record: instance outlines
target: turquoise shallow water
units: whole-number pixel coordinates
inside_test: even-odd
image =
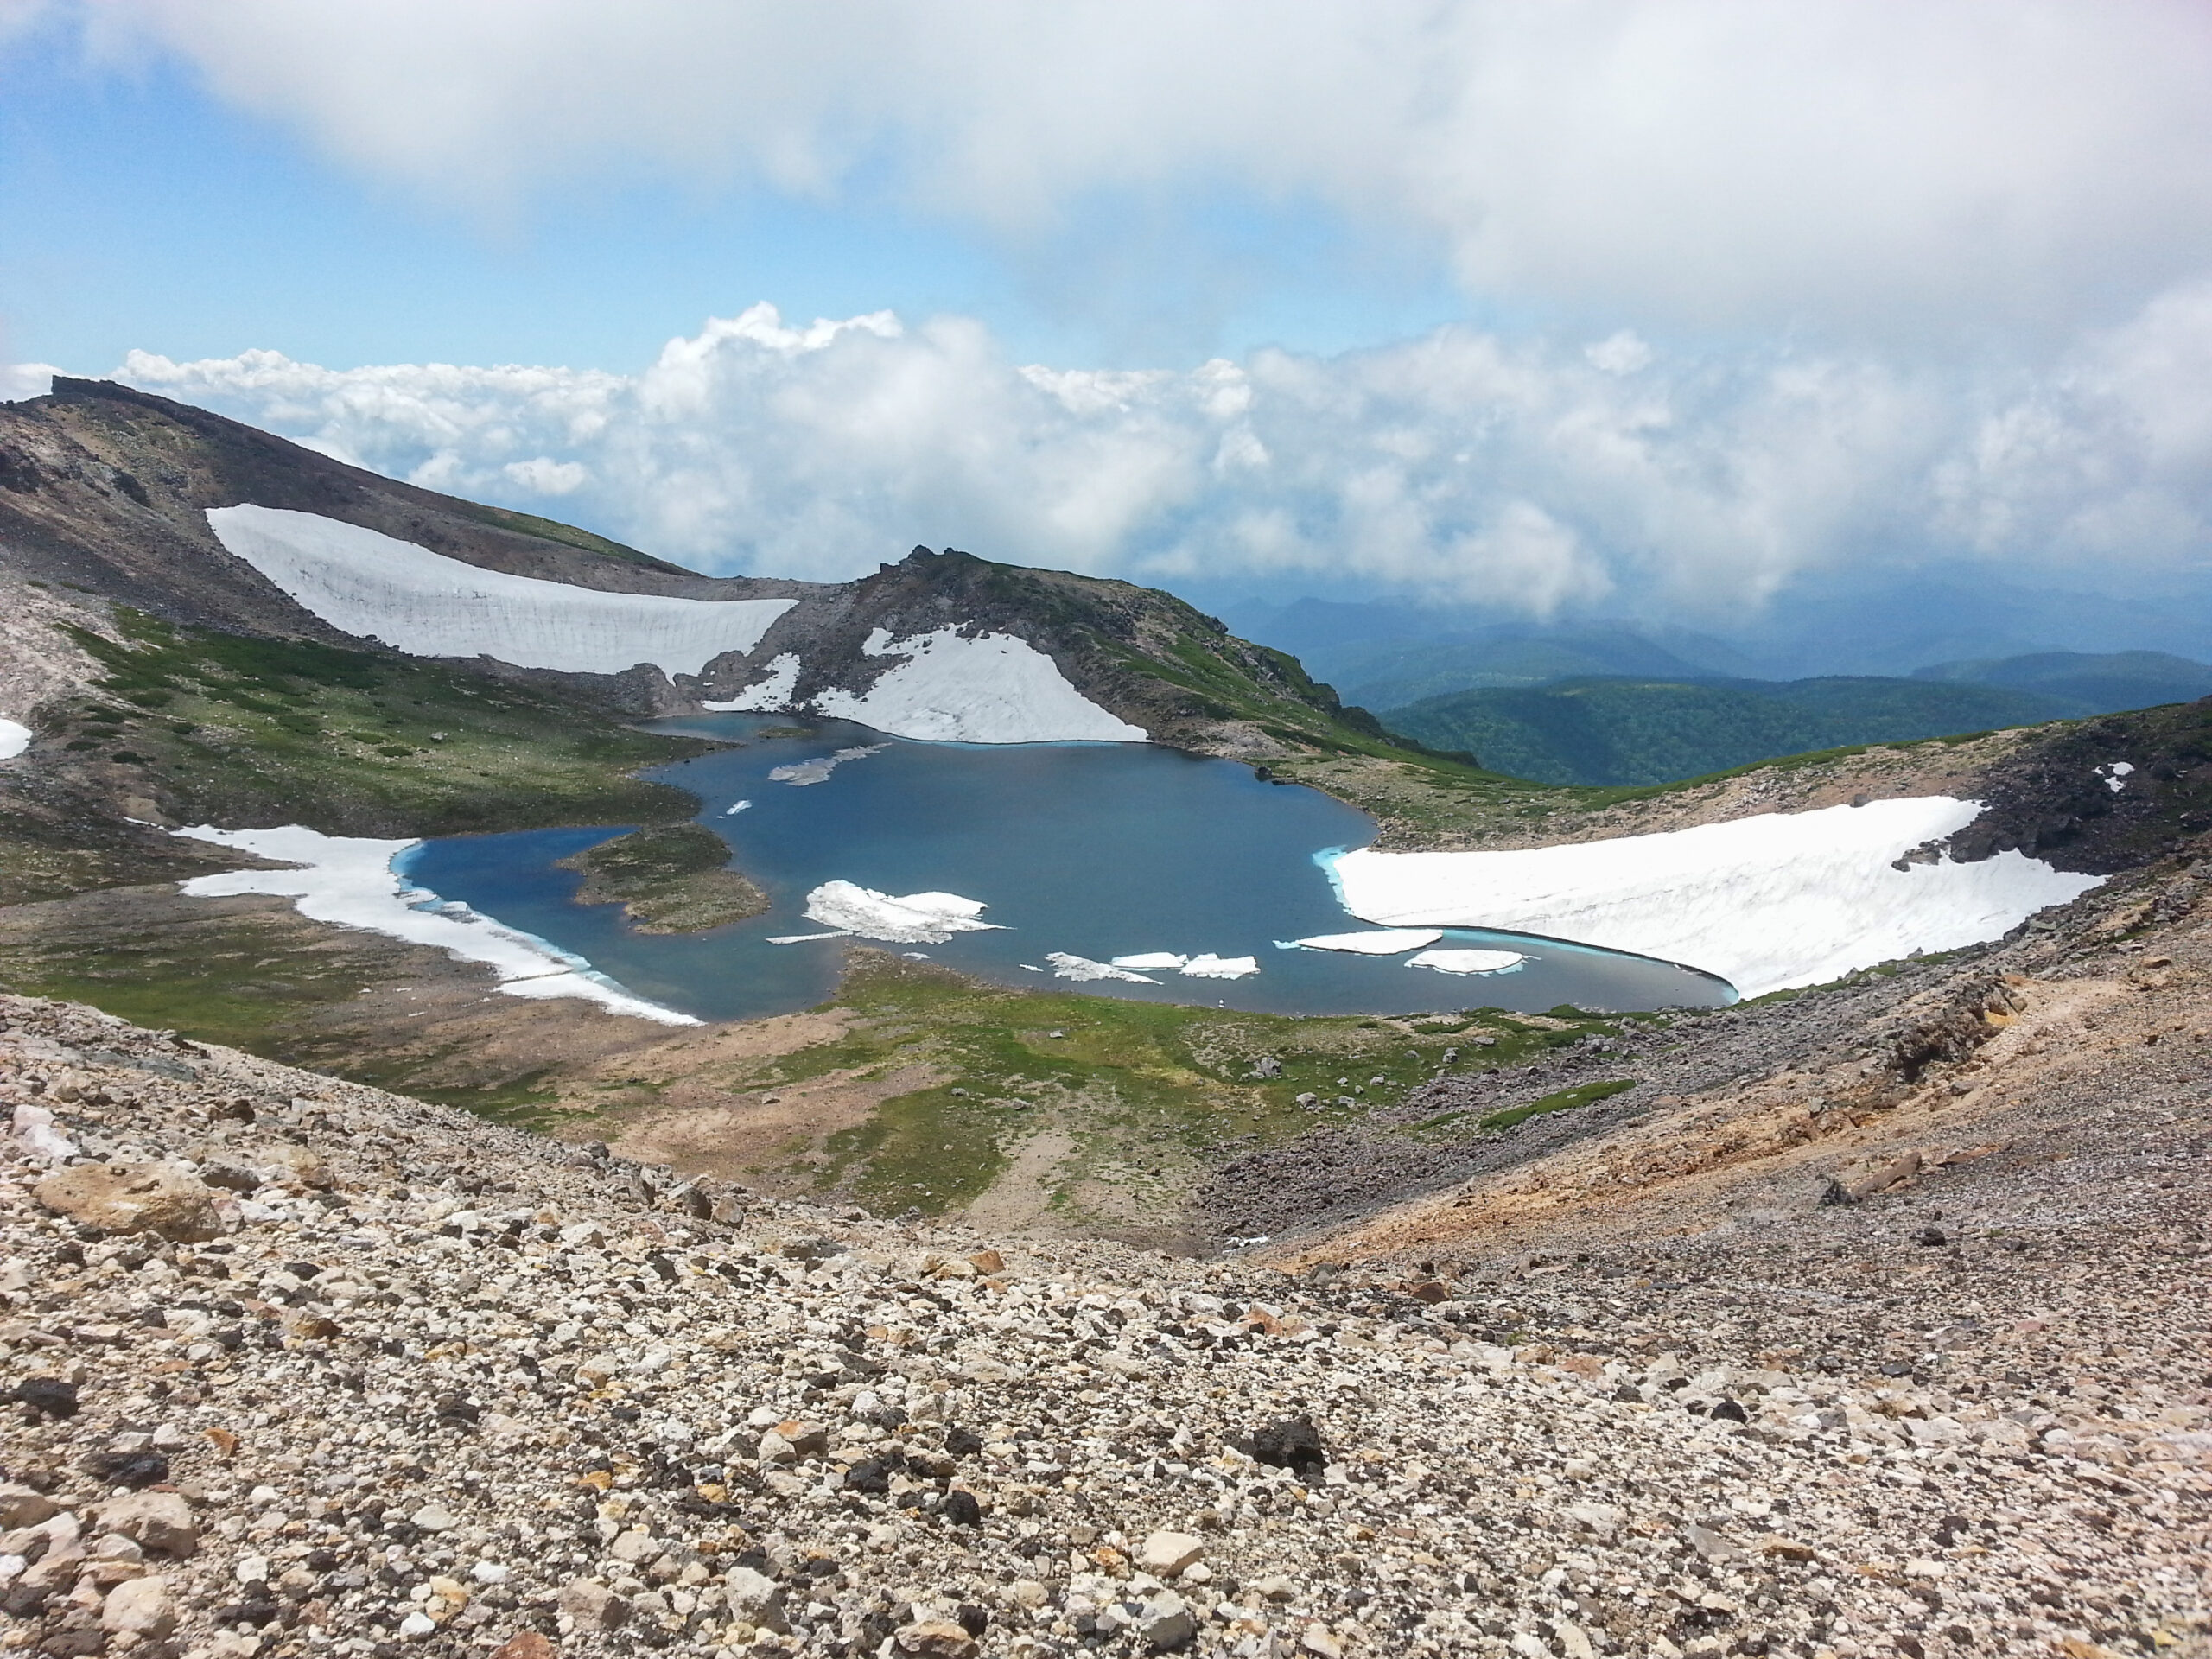
[[[700,935],[651,937],[631,931],[616,906],[575,904],[580,878],[554,862],[625,830],[620,825],[442,839],[414,849],[402,868],[416,883],[578,954],[637,994],[708,1020],[756,1017],[812,1006],[832,994],[846,940],[772,946],[768,937],[820,931],[801,914],[812,887],[838,879],[895,895],[935,889],[982,901],[1002,931],[958,934],[942,944],[892,945],[998,983],[1290,1014],[1402,1013],[1492,1007],[1533,1012],[1569,1003],[1596,1010],[1719,1004],[1733,999],[1724,981],[1672,964],[1525,936],[1453,930],[1441,945],[1519,950],[1529,959],[1510,972],[1461,977],[1407,967],[1403,959],[1275,949],[1274,941],[1365,928],[1341,908],[1316,855],[1367,843],[1374,826],[1363,814],[1312,790],[1261,783],[1246,766],[1150,746],[1112,744],[963,745],[906,742],[839,721],[815,721],[806,739],[760,739],[789,718],[728,715],[660,722],[660,728],[741,741],[746,746],[678,763],[652,774],[702,798],[701,819],[731,843],[735,864],[770,893],[771,914]],[[1074,986],[1050,976],[1047,952],[1099,958],[1153,951],[1257,957],[1261,972],[1240,981],[1161,975],[1159,987],[1108,981]],[[801,786],[768,774],[874,744],[879,751],[836,764],[823,781]]]

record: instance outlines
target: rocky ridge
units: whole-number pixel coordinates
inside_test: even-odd
[[[1026,1245],[751,1198],[58,1003],[0,998],[0,1096],[13,1116],[0,1187],[0,1382],[11,1417],[0,1451],[0,1648],[55,1654],[267,1655],[750,1653],[1269,1655],[1727,1653],[2204,1652],[2212,1404],[2203,1297],[2164,1292],[2202,1267],[2202,1238],[2065,1236],[2062,1290],[2041,1260],[1961,1302],[1952,1276],[1897,1274],[1878,1300],[1649,1262],[1423,1261],[1376,1268],[1173,1261],[1103,1244]],[[1904,1222],[1873,1199],[1838,1211],[1872,1240]]]
[[[869,651],[871,638],[920,639],[942,629],[1012,634],[1045,653],[1082,696],[1167,742],[1207,753],[1263,755],[1313,747],[1391,753],[1414,748],[1314,684],[1289,657],[1232,638],[1220,623],[1155,589],[924,550],[846,583],[701,575],[572,526],[423,489],[353,467],[213,413],[111,383],[57,377],[52,396],[0,405],[0,575],[85,597],[56,601],[79,626],[95,625],[105,604],[129,605],[174,625],[253,637],[372,646],[322,622],[222,545],[207,523],[207,510],[245,504],[308,512],[378,531],[470,565],[594,590],[703,600],[795,601],[750,652],[728,652],[692,676],[642,664],[610,676],[518,668],[484,658],[454,664],[473,672],[557,685],[638,715],[697,711],[702,701],[731,699],[785,658],[797,659],[795,689],[778,700],[801,712],[823,692],[864,693],[900,658]]]

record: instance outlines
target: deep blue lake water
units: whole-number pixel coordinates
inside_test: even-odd
[[[734,862],[772,898],[770,914],[702,934],[658,937],[632,931],[616,906],[577,906],[580,877],[555,861],[626,830],[621,825],[449,838],[415,849],[401,868],[417,884],[576,953],[635,993],[710,1020],[757,1017],[813,1006],[832,995],[847,940],[773,946],[769,937],[821,931],[802,915],[810,890],[836,879],[894,895],[938,890],[982,901],[1004,931],[959,933],[944,944],[888,944],[995,982],[1288,1014],[1408,1013],[1491,1007],[1535,1012],[1564,1004],[1613,1011],[1732,1001],[1723,981],[1667,963],[1521,935],[1451,931],[1440,946],[1518,950],[1529,959],[1510,972],[1458,976],[1407,966],[1404,958],[1276,949],[1274,941],[1366,928],[1341,908],[1315,854],[1366,844],[1374,830],[1367,817],[1316,791],[1260,782],[1246,766],[1151,746],[1117,744],[961,745],[908,742],[840,721],[811,721],[807,739],[760,739],[790,718],[727,714],[659,722],[657,728],[741,741],[745,746],[677,763],[650,774],[701,798],[701,820],[731,842]],[[1260,973],[1233,981],[1160,974],[1161,985],[1054,980],[1046,957],[1053,950],[1095,959],[1155,951],[1257,957]],[[874,745],[810,785],[770,779],[772,771]]]

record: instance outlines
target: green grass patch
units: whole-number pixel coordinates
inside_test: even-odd
[[[1586,1015],[1572,1032],[1529,1031],[1494,1013],[1471,1013],[1449,1020],[1450,1031],[1421,1030],[1433,1020],[1282,1016],[981,985],[935,966],[860,952],[833,1007],[855,1016],[843,1037],[775,1058],[731,1063],[703,1081],[734,1093],[777,1090],[827,1076],[880,1077],[899,1066],[926,1065],[933,1081],[887,1100],[862,1126],[837,1132],[781,1168],[785,1177],[823,1192],[846,1192],[880,1212],[939,1214],[967,1205],[989,1187],[1023,1140],[1048,1129],[1074,1143],[1054,1178],[1054,1207],[1081,1224],[1086,1191],[1160,1192],[1163,1206],[1223,1160],[1398,1100],[1436,1073],[1448,1048],[1462,1072],[1517,1064],[1548,1048],[1554,1039],[1616,1029],[1614,1021]],[[1496,1036],[1492,1046],[1465,1045],[1465,1033],[1478,1027]],[[1298,1105],[1300,1093],[1330,1103],[1321,1112]],[[1341,1096],[1356,1100],[1351,1113],[1333,1103]]]
[[[645,932],[671,933],[702,931],[764,912],[770,907],[765,893],[745,876],[728,868],[731,849],[714,831],[695,822],[648,827],[594,846],[560,861],[563,867],[581,871],[587,877],[575,899],[584,904],[621,903],[633,926]]]
[[[1584,1084],[1548,1095],[1523,1105],[1485,1116],[1475,1126],[1481,1130],[1501,1130],[1511,1128],[1531,1118],[1584,1106],[1637,1087],[1637,1079],[1618,1079]]]
[[[71,636],[101,664],[100,694],[73,709],[68,743],[99,745],[127,729],[130,747],[106,763],[143,768],[148,791],[181,818],[222,823],[296,822],[330,833],[435,835],[610,821],[651,823],[689,818],[696,804],[682,791],[632,777],[637,769],[708,752],[714,743],[633,730],[603,709],[556,690],[496,680],[433,664],[301,641],[263,639],[173,627],[140,613],[117,612],[118,639],[73,628]],[[159,721],[142,718],[139,709],[161,710]]]

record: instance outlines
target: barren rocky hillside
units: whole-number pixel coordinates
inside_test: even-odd
[[[2174,1078],[2132,1072],[2065,1137],[2006,1150],[1947,1133],[1950,1154],[1843,1206],[1794,1190],[1720,1226],[1620,1229],[1569,1207],[1538,1238],[1509,1209],[1453,1232],[1403,1219],[1275,1263],[1181,1262],[1097,1244],[1033,1245],[754,1198],[55,1003],[0,1001],[0,1091],[13,1116],[0,1217],[7,1433],[0,1454],[0,1644],[48,1654],[567,1653],[1506,1655],[2205,1651],[2212,1411],[2204,1270],[2205,1123],[2192,1027],[2160,1034]]]

